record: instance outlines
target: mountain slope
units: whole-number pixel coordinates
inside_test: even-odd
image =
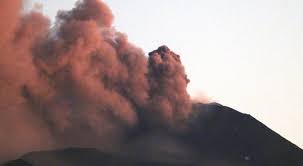
[[[252,116],[240,113],[232,109],[216,103],[206,105],[204,104],[196,104],[193,109],[198,110],[190,126],[191,131],[187,139],[204,154],[207,156],[220,156],[223,158],[232,159],[238,162],[250,165],[267,166],[284,166],[286,165],[299,166],[303,165],[303,154],[302,150],[270,129],[260,122],[252,117]]]
[[[139,158],[135,158],[134,156],[124,156],[119,154],[105,153],[99,151],[95,149],[83,148],[70,148],[70,149],[51,151],[35,152],[25,155],[20,159],[12,161],[8,163],[4,164],[4,166],[102,166],[145,166],[186,166],[190,164],[180,164],[173,162],[157,161],[147,160],[143,160]]]
[[[189,128],[183,133],[172,133],[164,130],[159,132],[159,130],[155,131],[148,130],[139,132],[126,143],[125,149],[118,153],[104,153],[95,149],[87,149],[73,148],[62,150],[53,151],[35,152],[25,155],[19,159],[8,163],[4,166],[52,166],[56,165],[69,166],[126,166],[130,165],[135,166],[192,166],[196,165],[211,166],[303,166],[303,151],[299,148],[276,133],[249,115],[243,114],[229,108],[216,103],[211,104],[194,104],[192,117],[188,124]]]

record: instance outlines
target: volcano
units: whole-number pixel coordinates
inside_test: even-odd
[[[194,166],[198,165],[209,166],[297,166],[303,166],[303,151],[298,147],[282,137],[251,116],[249,115],[240,113],[235,110],[217,103],[205,104],[199,103],[193,105],[194,112],[188,125],[190,129],[181,134],[159,129],[155,130],[141,131],[133,135],[129,142],[118,152],[105,152],[100,150],[87,148],[70,148],[59,150],[32,152],[24,155],[18,159],[8,162],[2,166],[52,166],[56,165],[65,166],[137,166]]]
[[[189,80],[179,55],[163,45],[146,55],[144,51],[129,41],[127,35],[117,30],[114,25],[114,16],[110,8],[102,0],[78,0],[72,10],[59,10],[53,22],[38,10],[23,11],[24,0],[3,0],[0,6],[0,16],[4,16],[0,25],[0,163],[8,161],[5,166],[125,166],[167,166],[189,166],[193,165],[218,166],[302,166],[303,151],[252,117],[217,103],[205,104],[192,100],[187,90]]]

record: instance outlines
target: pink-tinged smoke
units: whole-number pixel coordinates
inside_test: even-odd
[[[3,0],[0,4],[0,105],[0,161],[31,151],[44,149],[74,146],[83,147],[94,147],[107,149],[118,148],[128,131],[139,126],[143,123],[151,128],[155,127],[172,129],[183,126],[191,110],[191,104],[189,96],[186,91],[188,80],[179,56],[163,46],[149,54],[149,58],[145,57],[143,51],[129,42],[126,35],[118,31],[112,26],[113,16],[109,8],[102,2],[98,0],[79,0],[71,11],[59,11],[55,23],[51,27],[49,19],[37,11],[23,12],[21,0]]]

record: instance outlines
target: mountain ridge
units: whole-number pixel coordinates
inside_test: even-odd
[[[141,131],[137,133],[131,141],[127,143],[123,150],[117,153],[105,152],[95,149],[71,148],[59,150],[36,152],[29,153],[18,159],[4,164],[4,166],[48,166],[49,163],[54,162],[56,163],[51,165],[73,166],[88,165],[94,166],[98,164],[112,166],[133,165],[186,166],[203,165],[210,166],[214,165],[223,166],[303,166],[303,150],[266,126],[250,115],[241,113],[233,109],[217,103],[206,104],[198,103],[193,105],[193,112],[188,124],[188,130],[181,134],[170,133],[166,131]],[[58,162],[66,161],[64,164]]]

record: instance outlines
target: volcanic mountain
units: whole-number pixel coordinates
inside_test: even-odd
[[[51,20],[39,10],[24,10],[25,0],[1,0],[0,11],[1,20],[0,31],[0,163],[18,158],[3,165],[8,166],[121,166],[125,165],[170,166],[191,166],[195,165],[212,166],[303,166],[303,151],[252,117],[216,103],[204,104],[193,101],[187,91],[189,80],[181,60],[181,56],[171,50],[166,46],[161,46],[147,55],[143,50],[129,41],[127,35],[117,30],[113,23],[114,16],[110,8],[102,0],[78,0],[73,9],[57,11],[56,20]]]
[[[7,163],[2,166],[52,166],[56,165],[65,166],[140,166],[214,166],[303,166],[303,151],[299,148],[276,133],[249,115],[238,112],[228,107],[215,103],[209,104],[193,104],[194,113],[188,125],[189,129],[185,132],[181,134],[159,129],[155,130],[137,131],[119,152],[105,152],[96,149],[82,148],[70,148],[62,150],[58,150],[34,152],[26,154],[16,160]]]

